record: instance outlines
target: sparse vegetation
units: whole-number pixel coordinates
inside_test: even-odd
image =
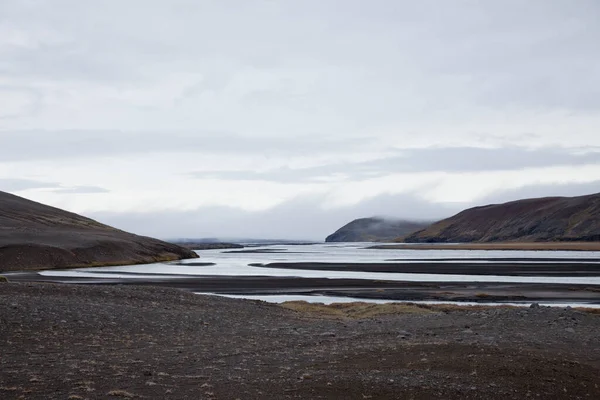
[[[8,282],[8,280],[5,276],[1,276],[0,274],[0,283],[4,282]]]
[[[137,396],[136,395],[131,393],[124,390],[110,390],[112,391],[108,392],[108,396],[118,397],[127,398],[134,398]]]
[[[508,305],[504,306],[474,305],[442,304],[391,303],[379,304],[361,302],[343,303],[335,303],[327,305],[322,303],[310,303],[303,301],[289,301],[281,304],[282,307],[316,317],[361,319],[387,315],[410,314],[444,313],[462,311],[476,311],[487,310],[491,308],[498,309],[512,309],[517,307]],[[586,311],[591,313],[595,313],[595,309],[583,309],[580,311]],[[490,295],[484,293],[480,293],[482,299]],[[596,311],[600,314],[600,310]]]
[[[335,303],[327,305],[322,303],[310,303],[303,301],[292,301],[282,303],[282,307],[299,312],[320,317],[345,318],[359,319],[376,317],[377,316],[399,314],[419,314],[436,312],[425,306],[412,303],[395,303],[377,304],[361,302],[343,303]]]
[[[298,302],[286,304],[291,310],[263,302],[194,295],[173,289],[124,285],[58,285],[42,283],[28,284],[14,283],[1,288],[0,299],[9,307],[0,307],[0,334],[11,349],[2,358],[0,398],[104,398],[108,399],[201,398],[256,398],[313,398],[317,395],[361,399],[370,396],[374,399],[394,398],[409,389],[408,397],[423,398],[463,399],[476,390],[463,391],[476,385],[478,397],[497,400],[509,398],[565,398],[564,390],[582,398],[599,398],[600,390],[591,383],[597,382],[598,370],[593,346],[600,324],[600,317],[573,309],[540,306],[529,308],[413,304],[409,303],[381,304],[358,303],[325,305]],[[50,365],[39,360],[54,360],[57,354],[64,354],[68,362]],[[96,329],[107,324],[108,319],[111,331]],[[33,348],[39,358],[30,357]]]

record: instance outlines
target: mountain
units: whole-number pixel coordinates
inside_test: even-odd
[[[391,241],[400,236],[405,235],[424,228],[430,224],[421,222],[398,220],[393,220],[376,217],[364,218],[354,220],[327,237],[325,242],[363,242],[386,241]]]
[[[573,197],[552,197],[527,199],[467,209],[454,216],[436,223],[422,230],[405,237],[402,241],[415,243],[428,242],[494,242],[517,241],[527,242],[546,241],[600,241],[600,193],[585,196]]]
[[[119,230],[79,215],[31,201],[0,191],[0,271],[59,268],[81,266],[115,265],[145,263],[198,257],[193,251],[155,239],[136,235]]]

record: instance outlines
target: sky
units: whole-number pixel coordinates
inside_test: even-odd
[[[600,3],[595,0],[454,0],[343,0],[52,0],[0,0],[0,190],[75,212],[136,233],[164,238],[201,237],[241,237],[321,240],[351,219],[374,215],[431,221],[446,217],[466,207],[530,197],[600,193]]]

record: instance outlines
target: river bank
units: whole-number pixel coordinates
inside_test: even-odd
[[[389,281],[377,279],[337,279],[263,276],[165,276],[148,274],[141,277],[127,277],[126,273],[121,272],[112,274],[104,272],[97,279],[92,276],[84,277],[55,277],[26,272],[5,275],[12,282],[45,282],[49,283],[97,285],[105,286],[110,285],[145,286],[183,289],[192,292],[257,296],[282,295],[287,294],[317,296],[328,296],[397,301],[421,301],[508,302],[518,302],[529,303],[536,302],[581,303],[600,304],[600,289],[598,285],[586,284],[499,282],[459,282],[435,281],[423,282]]]
[[[417,244],[411,243],[386,244],[371,246],[370,249],[382,249],[421,250],[503,250],[507,251],[511,250],[520,251],[518,250],[535,251],[600,251],[600,242],[579,242],[558,241],[554,242],[510,242],[468,243],[421,243]]]

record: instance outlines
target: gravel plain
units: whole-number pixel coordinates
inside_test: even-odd
[[[297,311],[262,302],[197,295],[178,289],[116,285],[72,285],[41,283],[0,283],[0,399],[105,399],[116,398],[175,399],[589,399],[600,399],[600,315],[572,309],[548,308],[492,308],[452,309],[403,306],[366,317],[352,317],[352,313],[335,316],[307,311]]]

